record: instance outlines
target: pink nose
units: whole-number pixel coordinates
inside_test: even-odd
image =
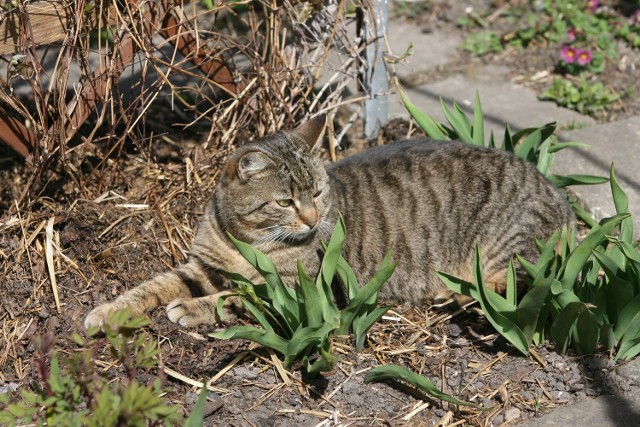
[[[314,209],[308,209],[304,210],[300,210],[299,215],[300,220],[306,225],[311,228],[313,228],[317,225],[318,221],[318,214],[316,210]]]

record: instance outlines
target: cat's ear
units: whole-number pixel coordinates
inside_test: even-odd
[[[274,166],[276,164],[266,155],[259,151],[249,151],[240,154],[236,157],[231,159],[227,167],[227,173],[232,174],[236,174],[239,179],[244,182],[253,176],[261,172],[270,167]]]
[[[322,114],[312,119],[308,120],[295,129],[288,131],[289,134],[303,140],[309,147],[310,151],[314,149],[321,141],[326,125],[326,115]]]

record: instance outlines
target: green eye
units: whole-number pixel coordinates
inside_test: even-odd
[[[279,206],[283,207],[287,207],[292,205],[293,204],[293,200],[291,199],[279,199],[281,200],[276,200],[276,202]]]

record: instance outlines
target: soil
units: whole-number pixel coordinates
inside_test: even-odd
[[[306,426],[319,425],[445,425],[463,423],[481,426],[520,423],[558,406],[574,403],[604,393],[628,394],[632,384],[615,373],[617,365],[605,354],[586,357],[559,354],[551,347],[539,346],[531,357],[522,356],[491,328],[479,311],[473,307],[454,313],[441,313],[426,307],[398,306],[372,328],[364,351],[357,354],[349,344],[340,350],[340,361],[335,371],[312,379],[295,369],[283,377],[270,353],[245,341],[219,341],[209,337],[210,328],[185,329],[169,322],[163,309],[153,310],[147,331],[160,342],[161,365],[199,382],[214,377],[206,425]],[[5,147],[0,148],[0,284],[4,296],[0,302],[1,345],[0,350],[0,392],[38,382],[32,362],[35,352],[33,338],[47,332],[55,334],[57,349],[65,355],[77,350],[70,333],[81,330],[84,317],[91,308],[184,260],[205,202],[211,193],[225,154],[206,151],[188,133],[151,141],[153,156],[132,152],[86,173],[64,174],[51,170],[44,179],[48,184],[37,194],[30,194],[19,211],[16,207],[31,171]],[[488,408],[482,411],[447,404],[401,384],[363,384],[364,377],[371,368],[384,363],[400,364],[426,376],[445,392]],[[181,405],[188,414],[198,389],[173,376],[167,375],[168,400]],[[127,377],[121,366],[114,366],[112,356],[103,350],[97,354],[105,371],[117,381]],[[48,239],[50,244],[60,308],[56,308],[53,286],[46,259]],[[407,134],[407,123],[393,122],[386,128],[386,137]],[[500,58],[518,71],[530,66],[506,56]],[[639,109],[637,104],[630,103],[616,115]],[[437,31],[463,31],[449,23]],[[47,238],[47,222],[53,217],[53,233]],[[88,154],[85,163],[96,166],[97,161]]]

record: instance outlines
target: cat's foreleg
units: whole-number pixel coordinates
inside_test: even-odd
[[[121,309],[130,308],[133,315],[139,315],[150,309],[167,304],[177,299],[196,298],[216,294],[223,290],[224,278],[219,273],[208,271],[197,261],[192,259],[180,268],[161,274],[128,291],[111,302],[103,304],[93,309],[87,316],[84,323],[86,328],[94,326],[101,326],[105,321],[111,312]]]

